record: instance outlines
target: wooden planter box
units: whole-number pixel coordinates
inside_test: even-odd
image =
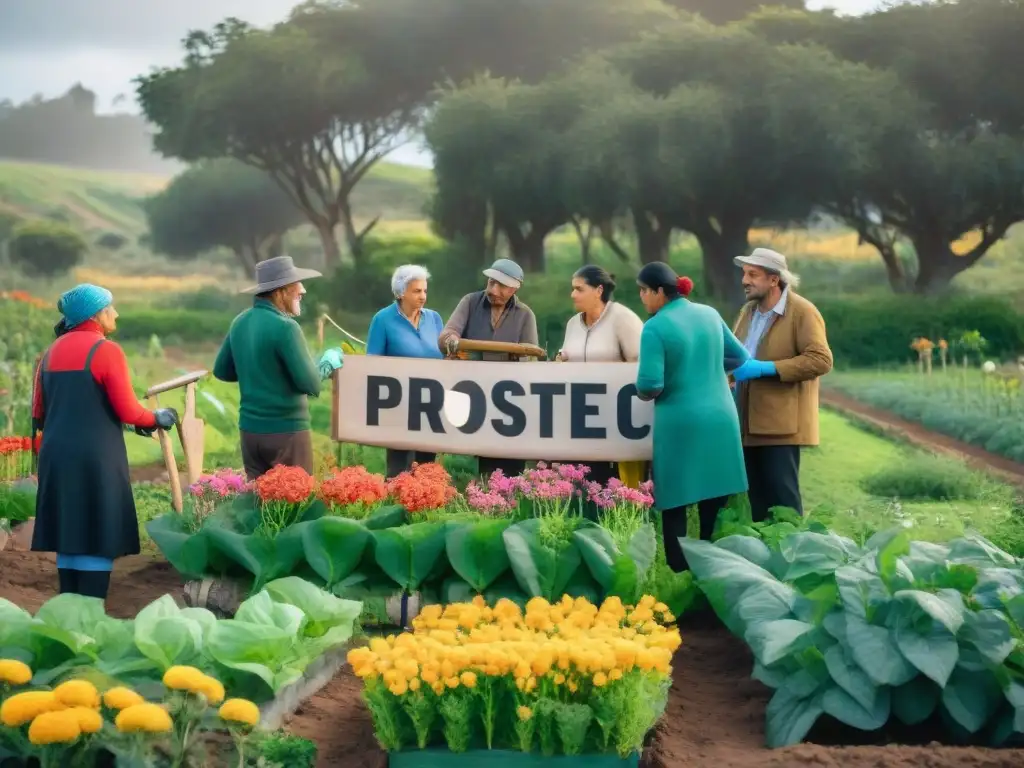
[[[464,753],[454,753],[444,748],[430,748],[423,750],[409,750],[389,754],[388,768],[638,768],[640,756],[636,755],[623,759],[614,754],[588,754],[577,756],[560,756],[546,757],[539,754],[507,750],[471,750]]]

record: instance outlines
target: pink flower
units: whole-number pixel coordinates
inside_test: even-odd
[[[563,464],[555,465],[558,473],[563,479],[577,483],[583,483],[590,472],[590,467],[585,465]]]

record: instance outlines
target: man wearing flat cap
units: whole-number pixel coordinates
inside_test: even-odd
[[[789,270],[785,256],[771,249],[757,248],[748,256],[735,257],[734,261],[743,271],[742,283],[747,303],[742,309],[734,327],[734,333],[744,344],[752,358],[732,373],[736,383],[752,514],[754,522],[766,520],[771,507],[789,507],[803,514],[799,482],[800,451],[803,446],[813,446],[819,443],[819,378],[832,370],[833,358],[827,340],[824,320],[814,304],[795,292],[800,279]]]
[[[508,259],[499,259],[482,272],[487,279],[486,289],[463,296],[439,337],[439,348],[450,357],[456,353],[460,339],[539,345],[537,322],[534,312],[515,295],[525,280],[523,270],[516,262]],[[525,461],[479,457],[479,473],[487,475],[500,468],[508,477],[520,474],[525,468]],[[498,361],[507,360],[506,355],[483,353],[483,360]]]
[[[318,271],[296,268],[290,256],[279,256],[256,264],[257,285],[242,292],[255,295],[253,305],[235,318],[217,357],[213,373],[221,381],[238,383],[240,392],[239,425],[244,468],[248,479],[255,480],[277,465],[299,466],[312,474],[314,461],[308,398],[320,395],[321,381],[328,378],[343,363],[341,349],[327,349],[317,365],[311,357],[301,328],[295,319],[301,314],[301,305],[305,290],[302,281],[322,276]]]

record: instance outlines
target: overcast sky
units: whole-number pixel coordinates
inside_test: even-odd
[[[0,97],[22,102],[39,92],[48,98],[62,94],[77,81],[96,92],[100,111],[111,111],[119,94],[128,100],[117,109],[135,109],[131,79],[153,67],[177,64],[182,57],[181,40],[190,29],[207,28],[228,16],[237,16],[256,25],[269,25],[284,18],[297,0],[104,0],[0,0]],[[881,5],[883,0],[808,0],[809,8],[832,7],[843,13],[860,13]],[[425,165],[430,161],[414,147],[402,148],[393,159]]]

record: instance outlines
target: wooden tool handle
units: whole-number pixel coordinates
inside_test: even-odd
[[[532,357],[542,360],[546,359],[546,351],[538,346],[530,344],[460,339],[458,348],[459,352],[473,352],[507,354],[514,357]]]
[[[179,514],[183,511],[183,495],[176,461],[170,436],[166,430],[157,428],[156,433],[160,443],[166,468],[168,473],[171,490],[172,502],[172,509]],[[148,398],[151,409],[156,410],[160,405],[155,395]]]

